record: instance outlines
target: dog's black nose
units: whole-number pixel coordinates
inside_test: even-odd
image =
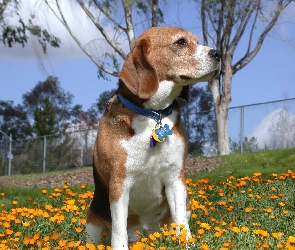
[[[211,49],[209,52],[209,55],[217,61],[220,61],[221,55],[220,51]]]

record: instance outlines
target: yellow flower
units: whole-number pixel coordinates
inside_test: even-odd
[[[30,222],[26,222],[22,223],[23,227],[29,227],[30,226]]]
[[[244,226],[243,227],[242,225],[241,230],[246,233],[247,232],[249,232],[249,228]]]
[[[91,250],[95,250],[96,248],[93,244],[89,243],[87,243],[86,246],[86,248]],[[99,244],[98,249],[105,249],[103,248],[99,248],[99,247],[103,245],[100,245]],[[103,247],[104,247],[105,246],[103,246]]]
[[[288,238],[288,242],[293,243],[295,243],[295,236],[289,236]]]
[[[237,227],[232,227],[231,230],[235,233],[239,233],[240,231],[241,230]]]
[[[272,232],[272,237],[276,239],[280,238],[283,234],[282,232],[274,232],[273,234]]]
[[[210,230],[211,228],[211,226],[207,223],[201,223],[200,225],[201,227],[207,229],[205,230]]]
[[[263,211],[268,213],[272,213],[274,211],[270,208],[264,208]]]
[[[162,235],[158,232],[156,232],[152,235],[157,239],[159,239],[161,236]]]
[[[198,234],[203,235],[205,232],[205,230],[203,229],[199,229],[198,232]]]
[[[218,231],[219,232],[215,232],[214,235],[217,239],[218,238],[222,236],[222,233]]]
[[[139,242],[135,243],[132,247],[131,245],[130,250],[144,250],[144,244],[142,242]]]
[[[209,250],[209,248],[207,244],[202,242],[200,246],[201,248],[201,250]]]

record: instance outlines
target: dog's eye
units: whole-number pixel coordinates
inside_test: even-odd
[[[174,43],[178,46],[181,46],[182,47],[187,45],[187,41],[184,39],[182,38],[178,40]]]

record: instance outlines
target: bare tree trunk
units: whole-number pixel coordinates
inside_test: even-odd
[[[225,155],[229,154],[229,145],[228,124],[228,111],[229,103],[227,103],[225,99],[221,96],[219,91],[220,87],[220,79],[214,79],[209,83],[209,87],[212,94],[213,94],[214,104],[214,109],[216,117],[217,133],[217,142],[218,154],[221,155]]]
[[[229,144],[228,121],[228,112],[231,99],[231,92],[232,74],[231,61],[231,57],[229,54],[225,56],[224,67],[225,71],[221,73],[222,77],[213,80],[209,83],[209,87],[214,99],[214,108],[216,117],[217,131],[218,145],[217,143],[218,149],[218,155],[227,155],[230,153]],[[220,87],[222,83],[222,88]]]
[[[228,124],[228,111],[229,105],[227,102],[223,101],[215,108],[217,122],[217,126],[218,142],[217,147],[218,145],[218,154],[221,155],[227,155],[230,153],[229,144]]]

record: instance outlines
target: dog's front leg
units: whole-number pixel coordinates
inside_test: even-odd
[[[178,179],[168,183],[165,187],[165,190],[170,209],[171,214],[173,222],[174,222],[179,225],[184,225],[186,230],[187,230],[187,238],[190,238],[191,236],[190,228],[189,227],[190,209],[187,209],[187,192],[185,184],[183,183],[181,179]],[[178,234],[179,232],[179,227],[178,229]]]
[[[120,197],[117,201],[111,202],[110,206],[112,219],[112,228],[111,245],[113,250],[128,250],[128,245],[127,224],[128,211],[129,199],[129,189],[125,187],[124,188],[124,189],[121,196]]]

